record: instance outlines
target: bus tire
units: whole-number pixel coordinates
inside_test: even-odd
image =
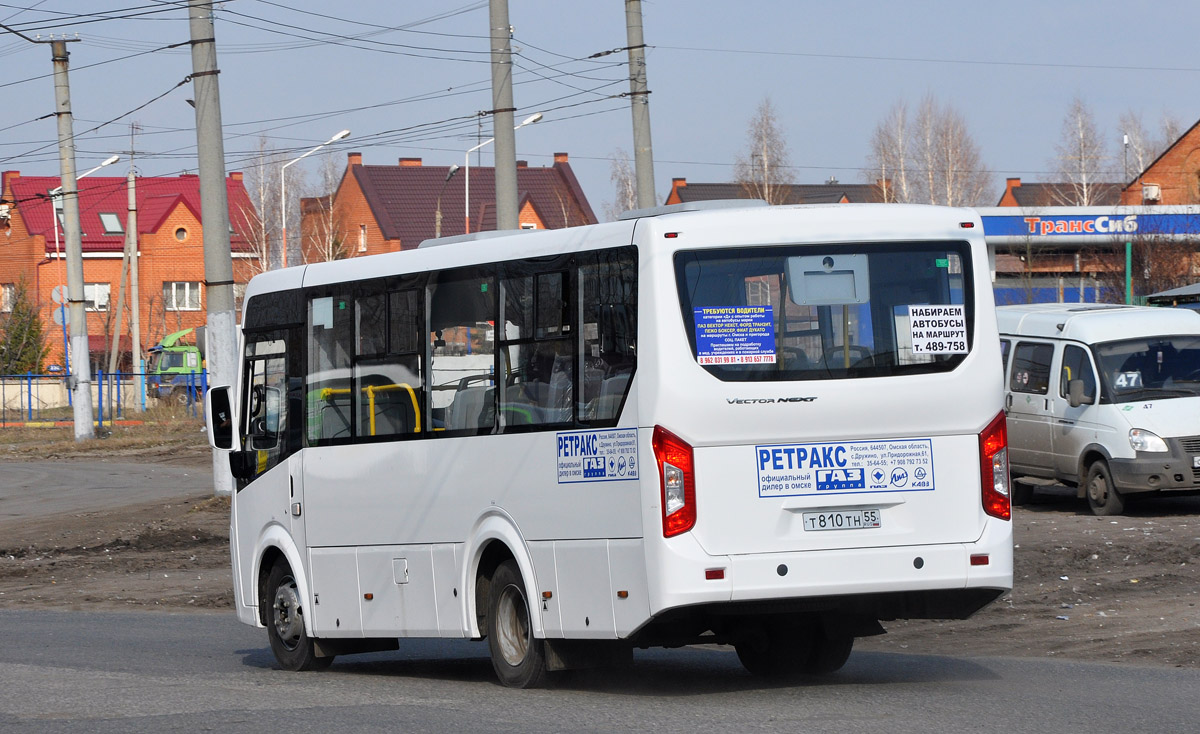
[[[1110,471],[1104,459],[1093,462],[1089,467],[1086,482],[1086,494],[1089,506],[1093,514],[1097,516],[1109,516],[1122,514],[1124,509],[1124,499],[1113,483]]]
[[[525,586],[516,562],[510,559],[500,564],[492,577],[488,598],[487,633],[490,654],[493,666],[500,681],[504,686],[518,688],[535,688],[543,683],[546,673],[545,642],[534,637],[531,622],[531,611]]]
[[[333,661],[333,657],[316,657],[314,642],[305,631],[303,604],[296,581],[287,562],[279,561],[272,568],[266,584],[267,596],[263,601],[268,602],[266,625],[272,650],[281,667],[290,671],[307,671],[326,669]]]

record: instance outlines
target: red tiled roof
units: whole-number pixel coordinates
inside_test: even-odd
[[[100,215],[104,213],[116,214],[123,228],[127,219],[128,199],[126,177],[89,176],[78,181],[83,251],[88,252],[120,252],[124,245],[124,234],[106,234]],[[201,210],[198,175],[184,175],[177,177],[143,177],[137,179],[138,230],[141,235],[158,231],[169,214],[181,205],[187,207],[199,220]],[[53,216],[49,191],[59,186],[60,178],[56,176],[13,176],[11,180],[12,195],[30,235],[45,235],[48,252],[53,250],[54,232],[51,227]],[[231,249],[238,251],[249,249],[249,242],[239,233],[251,231],[248,213],[255,211],[242,180],[230,177],[226,181],[232,228]]]
[[[875,203],[883,201],[882,191],[877,184],[845,184],[834,182],[821,184],[794,184],[782,185],[782,204],[814,204],[837,203],[844,201],[852,203]],[[742,184],[734,182],[728,183],[690,183],[676,188],[680,201],[687,202],[729,199],[749,199],[754,197]]]
[[[445,182],[449,168],[445,166],[396,166],[358,165],[351,169],[386,239],[399,240],[406,249],[434,236],[439,193],[443,237],[464,233],[464,193],[465,171],[460,169],[449,182]],[[531,205],[548,228],[594,224],[597,220],[568,163],[560,161],[549,167],[521,167],[517,169],[518,198],[521,206]],[[496,230],[494,168],[472,165],[470,172],[471,231]]]
[[[1036,183],[1024,182],[1017,186],[1012,186],[1011,191],[1018,207],[1028,207],[1069,206],[1077,196],[1074,184],[1068,182],[1050,183]],[[1123,187],[1121,183],[1102,182],[1093,184],[1093,206],[1114,206],[1120,204],[1120,194]]]

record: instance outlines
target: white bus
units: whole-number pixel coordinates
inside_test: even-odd
[[[404,637],[486,638],[498,678],[507,686],[537,686],[547,671],[627,660],[635,647],[730,643],[747,669],[765,675],[830,673],[844,665],[856,637],[882,633],[881,619],[967,617],[1012,588],[1012,537],[999,342],[980,219],[970,210],[895,205],[760,207],[744,202],[633,211],[620,221],[585,227],[429,241],[410,251],[267,272],[247,287],[237,384],[211,391],[213,446],[229,449],[235,485],[230,540],[238,619],[265,628],[280,666],[290,670],[325,668],[335,655],[395,648]]]

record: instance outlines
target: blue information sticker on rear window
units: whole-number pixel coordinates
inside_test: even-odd
[[[768,445],[755,447],[759,497],[770,497],[890,492],[931,491],[935,490],[932,439],[896,440]]]
[[[557,483],[571,483],[630,480],[638,478],[637,443],[637,429],[565,432],[557,434]]]
[[[759,306],[713,307],[698,307],[694,309],[697,361],[702,365],[747,364],[774,363],[776,359],[772,305]]]

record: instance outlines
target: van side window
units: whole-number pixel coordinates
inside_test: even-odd
[[[1078,379],[1084,382],[1084,400],[1091,403],[1096,393],[1096,377],[1086,350],[1076,345],[1067,345],[1064,350],[1062,368],[1060,372],[1060,396],[1068,398],[1070,381]]]
[[[1000,339],[1000,348],[1001,352],[1003,369],[1005,374],[1007,374],[1011,344],[1010,340],[1004,339]]]
[[[1047,394],[1050,376],[1050,367],[1054,349],[1053,344],[1035,343],[1018,343],[1015,349],[1013,367],[1009,388],[1014,392],[1041,394]]]

